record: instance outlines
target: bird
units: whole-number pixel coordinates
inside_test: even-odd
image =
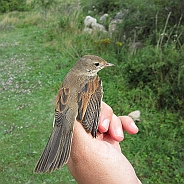
[[[103,95],[102,82],[100,78],[97,74],[97,72],[104,68],[111,66],[114,66],[114,64],[108,62],[98,56],[92,55],[85,55],[76,62],[66,75],[58,92],[56,99],[54,118],[53,129],[49,139],[45,148],[38,161],[34,170],[35,173],[39,173],[52,172],[66,164],[68,160],[70,155],[74,125],[75,119],[82,124],[87,133],[91,133],[92,137],[96,139],[98,128],[99,116],[101,108],[101,104]]]

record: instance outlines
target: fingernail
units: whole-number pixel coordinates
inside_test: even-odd
[[[109,126],[110,120],[109,119],[105,119],[102,123],[102,127],[107,131]]]
[[[116,136],[123,137],[123,130],[121,128],[117,128],[115,131]]]
[[[132,127],[138,129],[138,128],[134,122],[132,122],[131,125]]]

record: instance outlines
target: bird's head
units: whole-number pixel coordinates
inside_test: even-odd
[[[75,67],[79,67],[78,68],[81,72],[86,74],[90,76],[96,75],[98,71],[99,71],[104,68],[110,66],[114,66],[114,64],[106,62],[105,60],[97,56],[93,55],[86,55],[84,56],[76,62]]]

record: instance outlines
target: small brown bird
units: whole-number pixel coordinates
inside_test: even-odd
[[[54,126],[48,142],[36,166],[34,171],[37,173],[51,172],[67,163],[70,154],[74,122],[76,120],[81,122],[87,133],[91,133],[93,137],[96,137],[98,126],[99,117],[103,92],[102,89],[102,84],[101,80],[97,74],[97,72],[106,67],[115,65],[107,62],[101,58],[97,56],[91,55],[86,55],[79,59],[76,63],[71,69],[65,77],[56,99],[55,113]]]

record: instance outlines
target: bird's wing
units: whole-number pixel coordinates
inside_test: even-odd
[[[102,84],[101,80],[98,76],[93,80],[89,81],[91,82],[86,83],[82,90],[83,91],[78,94],[78,111],[77,120],[81,122],[83,125],[86,131],[91,133],[93,137],[96,137],[97,130],[98,128],[99,116],[101,108],[102,94],[103,96]]]
[[[76,115],[72,114],[72,112],[69,120],[67,119],[66,114],[68,113],[69,109],[67,105],[70,94],[70,92],[68,88],[61,88],[58,93],[57,99],[56,99],[55,120],[54,127],[47,144],[36,166],[34,171],[37,173],[43,173],[47,171],[51,172],[65,164],[68,160],[70,152],[71,146],[71,142],[73,133],[73,129],[70,125],[74,122]]]

